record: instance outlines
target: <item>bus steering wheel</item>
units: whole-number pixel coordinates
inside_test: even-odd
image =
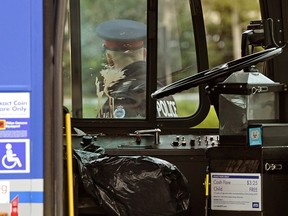
[[[256,64],[270,59],[282,53],[282,47],[275,48],[270,48],[259,52],[248,55],[238,59],[234,60],[204,71],[200,72],[196,74],[177,81],[161,88],[151,94],[151,97],[157,99],[177,93],[200,85],[221,77],[224,76],[228,76],[234,72],[244,69]]]

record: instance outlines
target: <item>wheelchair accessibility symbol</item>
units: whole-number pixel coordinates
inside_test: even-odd
[[[13,153],[12,144],[8,143],[5,145],[6,149],[6,153],[2,158],[2,165],[7,169],[13,169],[15,166],[22,167],[22,164],[19,158],[18,156],[17,158],[17,154]]]
[[[29,140],[27,139],[16,139],[14,140],[10,139],[12,140],[0,140],[0,160],[1,158],[0,167],[0,173],[20,173],[25,172],[25,173],[30,171],[30,166],[29,162],[30,162]]]

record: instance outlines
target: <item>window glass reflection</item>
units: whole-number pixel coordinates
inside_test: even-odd
[[[147,52],[151,52],[147,48],[147,0],[79,0],[80,24],[79,36],[80,43],[79,54],[81,67],[71,74],[69,61],[70,57],[70,40],[69,19],[67,19],[67,27],[65,45],[68,51],[64,53],[65,58],[64,67],[64,106],[68,107],[76,118],[104,118],[147,119],[146,103],[147,93]],[[197,65],[192,20],[188,0],[158,0],[158,21],[157,63],[157,88],[161,87],[196,73]],[[156,109],[156,117],[161,118],[175,118],[191,116],[196,112],[199,106],[199,96],[198,87],[157,100]]]
[[[145,101],[146,95],[146,54],[147,18],[146,13],[147,4],[146,0],[127,0],[124,5],[122,0],[115,0],[111,1],[101,0],[80,0],[81,30],[82,81],[83,103],[83,118],[145,118],[146,114],[146,105]]]
[[[189,1],[185,0],[158,0],[158,51],[158,75],[157,73],[158,81],[166,85],[197,73],[196,48],[195,49],[194,33],[192,23],[192,17],[191,15]],[[193,115],[197,110],[199,106],[199,95],[198,88],[195,88],[172,95],[176,103],[177,111],[177,115],[171,116],[165,116],[168,117],[185,117]],[[170,108],[161,103],[161,100],[158,100],[156,105],[162,107],[159,109],[166,110]]]

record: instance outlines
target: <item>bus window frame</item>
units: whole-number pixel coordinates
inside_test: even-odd
[[[152,0],[147,0],[147,21],[148,27],[147,50],[150,50],[147,53],[147,80],[151,80],[147,84],[146,106],[147,114],[146,119],[120,119],[87,118],[83,119],[81,111],[77,113],[72,111],[72,125],[83,130],[88,133],[94,133],[97,131],[104,133],[110,133],[113,127],[113,133],[127,133],[127,131],[143,128],[161,128],[162,132],[169,131],[180,131],[191,128],[202,122],[207,115],[210,109],[210,104],[204,85],[199,86],[199,109],[191,116],[183,118],[156,118],[156,100],[152,99],[150,95],[157,89],[157,65],[157,27],[158,21],[157,17],[158,5],[158,1]],[[72,92],[72,104],[73,110],[82,110],[82,92],[81,61],[80,8],[80,0],[70,0],[71,46],[71,50]],[[193,28],[198,30],[194,32],[195,44],[196,48],[197,68],[198,72],[208,69],[208,56],[206,39],[203,40],[206,36],[202,10],[201,0],[189,0]]]

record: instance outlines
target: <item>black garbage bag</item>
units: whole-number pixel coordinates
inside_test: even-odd
[[[86,191],[93,197],[97,199],[101,206],[106,210],[107,214],[115,216],[165,216],[179,215],[189,210],[190,204],[190,194],[187,187],[187,181],[185,177],[177,168],[176,166],[164,160],[158,158],[146,156],[108,156],[100,157],[96,154],[92,156],[82,151],[76,151],[78,161],[80,178]]]

